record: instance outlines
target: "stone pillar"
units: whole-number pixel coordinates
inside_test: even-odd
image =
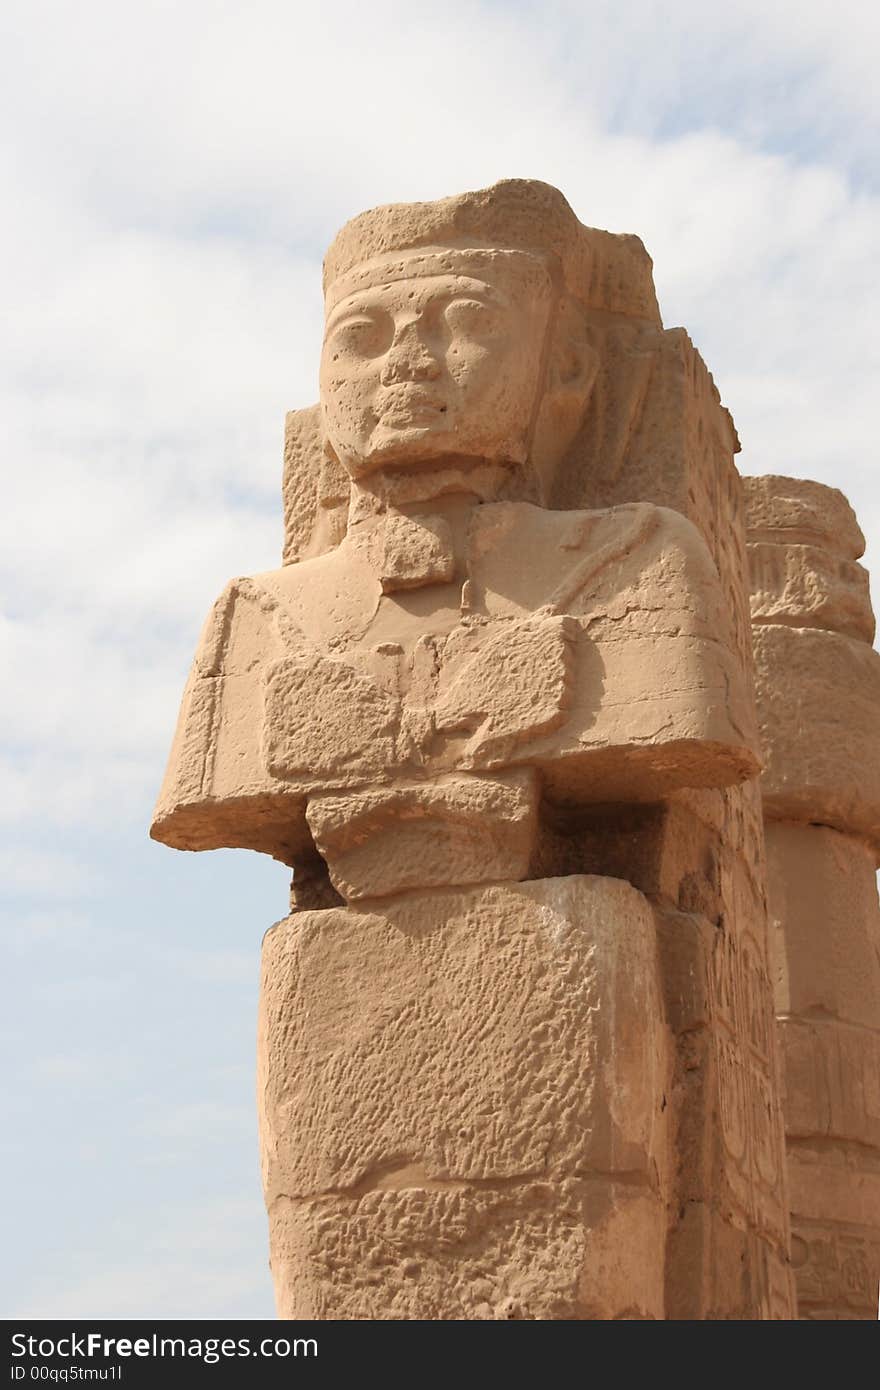
[[[540,850],[528,873],[539,880],[561,873],[614,874],[648,895],[657,934],[658,999],[671,1085],[658,1096],[669,1153],[661,1186],[667,1209],[661,1317],[686,1319],[790,1317],[794,1306],[788,1258],[788,1203],[767,939],[763,826],[757,781],[725,788],[679,791],[626,806],[605,798],[592,808],[543,807]],[[590,333],[603,365],[593,402],[558,474],[553,501],[564,508],[621,506],[646,500],[684,515],[704,538],[718,571],[724,602],[724,628],[750,701],[753,673],[742,481],[734,464],[738,436],[708,371],[685,331],[606,311],[589,318]],[[286,554],[312,556],[328,547],[344,521],[340,471],[324,458],[319,413],[311,408],[288,415],[285,448]],[[663,622],[654,628],[655,653],[663,647]]]
[[[792,1224],[792,1253],[801,1318],[876,1318],[880,1275],[880,913],[875,872],[880,831],[880,655],[871,648],[874,628],[866,572],[857,562],[865,544],[851,508],[838,490],[811,482],[772,476],[747,479],[749,544],[759,714],[766,766],[762,782],[768,858],[768,891],[778,1034],[784,1061],[784,1103]]]
[[[151,833],[179,849],[245,846],[293,866],[293,913],[265,938],[259,1048],[259,1099],[272,1266],[281,1316],[448,1318],[772,1318],[792,1315],[787,1193],[766,934],[765,875],[741,483],[734,464],[737,436],[706,368],[684,331],[663,329],[642,243],[581,225],[557,190],[526,180],[435,202],[374,209],[346,224],[326,256],[320,405],[289,414],[285,431],[285,559],[280,569],[230,583],[208,619],[194,663]]]
[[[665,876],[644,886],[667,914],[664,942],[669,1019],[677,1020],[676,1072],[677,1120],[676,1207],[669,1229],[667,1318],[792,1317],[794,1298],[788,1258],[789,1233],[783,1135],[779,1098],[779,1065],[768,957],[764,838],[758,781],[721,789],[675,792],[665,803]],[[734,646],[743,676],[751,692],[754,668],[750,627],[743,482],[733,461],[740,447],[732,418],[722,404],[710,372],[683,328],[634,331],[619,329],[613,359],[616,365],[616,432],[586,434],[593,450],[583,460],[581,497],[590,505],[618,505],[639,496],[679,511],[701,532],[713,556],[726,600]],[[701,1004],[682,983],[701,980]]]
[[[620,879],[578,876],[395,897],[360,912],[347,908],[300,912],[271,930],[264,945],[259,1047],[264,1179],[279,1316],[288,1318],[545,1319],[662,1318],[669,1177],[668,1098],[671,1094],[669,1038],[662,1019],[654,912],[644,896]]]

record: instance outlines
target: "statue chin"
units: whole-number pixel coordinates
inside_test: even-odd
[[[526,452],[524,442],[511,439],[494,439],[487,437],[485,432],[466,431],[413,422],[399,425],[379,424],[368,439],[358,448],[333,447],[349,473],[355,479],[387,467],[441,466],[452,458],[463,462],[508,460],[513,463],[524,463]]]
[[[510,496],[511,479],[521,470],[523,460],[515,457],[488,457],[479,453],[461,453],[459,443],[448,433],[413,428],[405,431],[395,431],[393,439],[378,441],[364,456],[337,455],[354,483],[363,490],[381,495],[384,500],[397,504],[429,500],[453,493],[468,492],[481,501],[491,501]]]

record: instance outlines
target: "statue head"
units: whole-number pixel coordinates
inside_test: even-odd
[[[544,352],[555,296],[552,275],[539,257],[515,250],[446,250],[438,249],[377,257],[336,282],[329,293],[321,370],[321,397],[326,436],[339,459],[355,480],[380,470],[407,469],[454,458],[463,466],[480,460],[507,465],[523,465],[528,456],[538,388],[544,374]]]
[[[343,227],[325,259],[326,326],[320,372],[322,422],[326,448],[356,482],[380,478],[386,495],[462,487],[483,495],[519,495],[546,502],[554,474],[579,428],[600,364],[590,336],[589,313],[594,307],[616,309],[629,297],[638,313],[656,317],[649,261],[637,239],[595,232],[582,226],[561,194],[543,183],[511,180],[481,192],[425,204],[394,205],[367,212]],[[608,272],[615,258],[636,265],[639,251],[648,275],[637,275]]]

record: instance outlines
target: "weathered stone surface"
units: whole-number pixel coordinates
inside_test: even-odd
[[[308,847],[304,797],[297,789],[278,781],[269,772],[262,755],[260,723],[254,716],[264,703],[262,664],[280,651],[261,598],[246,581],[233,581],[212,609],[205,624],[184,695],[166,772],[154,813],[151,836],[180,849],[201,850],[224,846],[256,849],[289,863]]]
[[[760,734],[765,761],[762,788],[765,811],[769,817],[824,824],[880,843],[880,696],[880,655],[867,645],[835,633],[773,625],[754,627]]]
[[[835,1224],[841,1232],[852,1226],[877,1232],[877,1207],[880,1202],[880,1162],[875,1152],[867,1156],[843,1145],[830,1147],[820,1142],[789,1144],[788,1165],[792,1210],[796,1219],[808,1214],[810,1219]],[[876,1292],[880,1265],[874,1268],[874,1287]]]
[[[880,1164],[880,1032],[820,1017],[779,1019],[784,1065],[783,1079],[786,1102],[786,1129],[790,1137],[807,1140],[848,1140],[875,1148]]]
[[[842,560],[857,560],[864,553],[865,540],[852,508],[843,493],[837,489],[814,481],[777,475],[763,475],[743,478],[746,502],[746,527],[750,540],[817,547]]]
[[[751,586],[751,611],[755,623],[781,623],[791,627],[828,629],[870,644],[874,640],[875,624],[870,598],[867,571],[854,561],[842,559],[816,546],[759,542],[748,545]]]
[[[880,657],[870,647],[874,626],[865,571],[855,563],[864,543],[850,506],[837,490],[799,480],[773,477],[746,480],[759,717],[766,764],[762,785],[766,829],[771,957],[783,1066],[782,1082],[793,1234],[792,1255],[801,1318],[875,1318],[880,1277],[880,913],[875,872],[880,813],[880,740],[877,717],[880,694]]]
[[[825,827],[770,821],[766,829],[771,952],[777,1013],[821,1020],[831,1018],[872,1029],[880,1027],[880,920],[874,854],[866,843]]]
[[[318,851],[327,864],[332,882],[346,901],[382,896],[412,888],[497,881],[517,881],[528,877],[538,827],[538,780],[533,768],[503,774],[457,777],[381,790],[312,797],[306,816]]]
[[[676,1162],[675,1199],[678,1211],[669,1224],[666,1271],[666,1318],[789,1318],[792,1308],[792,1288],[786,1257],[788,1220],[780,1110],[776,1094],[775,1042],[769,992],[761,957],[761,942],[736,928],[749,917],[734,898],[728,930],[695,914],[660,908],[657,914],[662,979],[667,1018],[674,1037],[670,1130]]]
[[[791,1313],[785,1178],[766,947],[764,880],[741,483],[732,460],[739,442],[710,375],[683,330],[663,331],[642,243],[582,227],[555,189],[513,181],[438,203],[375,209],[346,226],[327,255],[320,406],[289,414],[285,430],[285,566],[232,584],[216,607],[198,651],[152,833],[182,849],[242,844],[294,865],[294,915],[267,938],[260,1048],[262,1126],[275,1284],[285,1317],[776,1317]]]
[[[490,1184],[482,1188],[412,1186],[369,1191],[360,1197],[330,1196],[319,1201],[292,1202],[280,1197],[271,1211],[272,1265],[280,1316],[293,1318],[495,1320],[652,1318],[662,1316],[663,1225],[654,1196],[607,1179]]]
[[[875,1227],[794,1218],[792,1235],[792,1262],[797,1282],[799,1316],[806,1319],[829,1320],[875,1320],[877,1316],[877,1271],[880,1267],[880,1235]]]
[[[284,538],[282,561],[286,564],[323,553],[338,544],[344,536],[350,495],[350,479],[339,461],[326,449],[320,404],[287,413],[285,420],[282,496],[284,512]]]
[[[412,895],[386,902],[381,912],[343,909],[297,914],[268,932],[264,945],[259,1057],[264,1174],[281,1314],[325,1316],[523,1317],[663,1316],[663,1247],[666,1230],[668,1043],[659,991],[653,909],[635,889],[619,880],[574,876],[515,885]]]
[[[792,1253],[800,1317],[877,1318],[876,1296],[880,1283],[880,924],[874,854],[865,843],[824,827],[768,823],[768,888],[779,1030],[783,1059],[783,1090],[793,1231]]]
[[[154,836],[185,849],[258,844],[264,826],[266,851],[282,858],[277,820],[262,809],[277,804],[287,832],[288,863],[304,845],[303,810],[308,792],[363,789],[428,773],[481,772],[525,763],[541,769],[550,799],[579,802],[653,799],[680,786],[728,785],[755,772],[753,716],[736,660],[720,639],[727,625],[714,567],[696,531],[676,513],[647,506],[622,507],[610,513],[549,513],[525,503],[482,506],[469,521],[460,584],[434,586],[427,596],[448,590],[441,606],[383,593],[382,574],[372,566],[374,545],[386,554],[385,524],[362,526],[327,557],[233,584],[215,608],[197,656],[155,821]]]

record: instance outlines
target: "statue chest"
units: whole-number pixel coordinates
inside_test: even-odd
[[[453,624],[440,620],[410,644],[388,640],[331,652],[306,645],[271,663],[265,674],[263,745],[266,767],[272,776],[310,786],[359,785],[453,770],[489,770],[527,760],[536,740],[543,739],[564,724],[571,702],[580,625],[573,619],[543,613],[517,618],[464,618]]]

